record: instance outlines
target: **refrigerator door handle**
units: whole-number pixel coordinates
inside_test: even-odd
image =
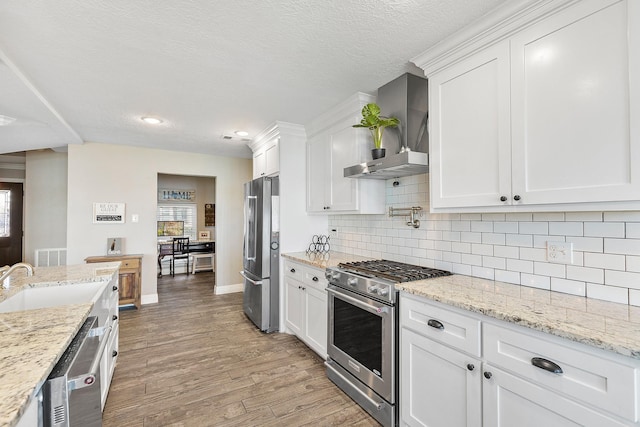
[[[240,273],[242,277],[251,283],[255,285],[262,285],[263,283],[263,281],[262,280],[256,281],[248,277],[244,272],[245,271],[241,271]]]
[[[256,213],[257,205],[257,196],[246,196],[245,213],[245,228],[246,226],[245,235],[246,260],[251,261],[256,261],[257,227],[258,226],[256,218],[257,212]],[[248,228],[254,228],[251,230]]]

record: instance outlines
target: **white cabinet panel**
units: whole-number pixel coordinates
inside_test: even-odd
[[[603,7],[603,1],[587,1],[555,15],[519,33],[511,39],[513,119],[513,193],[521,195],[523,202],[528,204],[609,201],[638,199],[640,187],[638,147],[632,144],[630,132],[630,99],[626,2],[619,2]]]
[[[476,54],[472,57],[453,66],[429,79],[430,90],[431,174],[432,204],[433,208],[460,206],[488,206],[502,204],[499,197],[510,194],[510,158],[508,60],[508,42],[503,42]]]
[[[304,334],[306,343],[319,354],[326,358],[327,350],[327,320],[328,316],[327,307],[327,295],[326,291],[320,291],[311,287],[304,288],[305,298],[305,318],[304,325],[305,329]]]

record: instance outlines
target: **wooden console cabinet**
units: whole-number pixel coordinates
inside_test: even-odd
[[[112,262],[121,261],[121,266],[119,272],[119,305],[133,304],[138,309],[141,304],[141,263],[143,254],[133,254],[131,255],[116,255],[94,256],[85,258],[85,263]]]

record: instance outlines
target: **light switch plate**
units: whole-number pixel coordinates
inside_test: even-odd
[[[567,264],[573,264],[573,243],[563,242],[557,242],[547,241],[547,260],[552,263]]]

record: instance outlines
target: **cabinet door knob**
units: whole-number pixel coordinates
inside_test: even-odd
[[[503,202],[507,201],[507,197],[503,195],[503,196],[500,197],[500,201]]]
[[[515,201],[517,201],[521,200],[521,196],[519,195],[515,195],[514,198]]]
[[[118,355],[118,351],[114,350],[113,349],[112,356],[112,357],[116,357]]]
[[[114,291],[118,291],[118,287],[117,286],[113,286],[112,290]]]
[[[317,282],[319,280],[318,277],[315,276],[311,279],[315,282]]]
[[[485,371],[483,375],[486,379],[490,379],[492,377],[492,373],[488,371]]]
[[[291,273],[295,273],[296,269],[295,271],[295,268],[291,268],[290,271]]]
[[[118,316],[117,315],[113,315],[112,318],[113,322],[114,321],[118,319]]]
[[[467,368],[469,371],[473,371],[475,368],[475,366],[473,364],[469,363],[468,365],[467,363]]]

